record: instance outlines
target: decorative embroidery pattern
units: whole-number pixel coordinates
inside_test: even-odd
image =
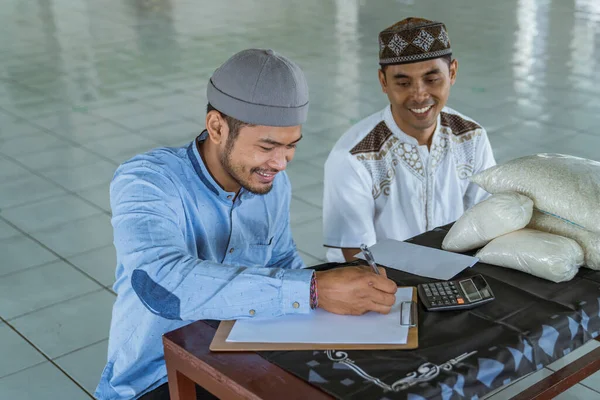
[[[400,162],[416,177],[422,181],[426,181],[426,167],[423,163],[416,145],[400,141],[382,120],[349,152],[357,158],[369,172],[373,180],[372,195],[375,200],[382,195],[389,196],[396,174],[396,169]],[[440,130],[430,148],[431,167],[435,169],[443,160],[447,153],[451,151],[455,159],[457,172],[461,179],[465,179],[472,175],[474,169],[475,153],[478,141],[482,131],[479,125],[458,115],[442,112]]]
[[[446,134],[450,132],[453,134],[448,138],[451,142],[452,152],[456,162],[456,168],[458,175],[461,179],[466,179],[472,175],[475,167],[475,156],[478,143],[482,133],[482,128],[476,123],[464,118],[459,115],[442,112],[440,116],[442,128]]]
[[[473,131],[482,129],[481,126],[474,122],[466,119],[457,114],[452,114],[445,112],[440,112],[440,123],[442,127],[446,127],[450,128],[453,134],[457,136]]]
[[[386,391],[398,392],[409,388],[419,383],[430,381],[438,376],[441,371],[450,372],[455,365],[477,353],[476,351],[465,353],[444,363],[439,366],[429,362],[423,364],[414,372],[409,373],[406,377],[400,379],[389,385],[379,379],[368,374],[363,369],[356,365],[354,361],[348,357],[348,353],[340,351],[328,350],[325,353],[330,360],[344,365],[351,369],[358,375],[368,381],[380,387]]]
[[[450,45],[449,44],[449,38],[445,29],[442,26],[440,33],[437,38],[439,40],[446,46]]]
[[[404,143],[394,136],[383,120],[362,140],[350,151],[365,167],[372,176],[373,182],[372,194],[375,199],[382,195],[390,195],[391,186],[396,174],[396,167],[400,161],[417,177],[423,181],[425,178],[425,167],[422,162],[418,152],[417,146],[408,143]]]
[[[398,35],[394,35],[390,41],[387,45],[396,55],[400,55],[409,43],[404,40]]]
[[[431,34],[424,30],[421,30],[418,35],[412,42],[412,43],[420,48],[425,51],[429,51],[429,50],[435,39]]]

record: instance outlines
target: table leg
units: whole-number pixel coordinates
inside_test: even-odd
[[[173,368],[167,368],[168,375],[168,379],[170,396],[171,400],[196,400],[196,394],[195,383],[181,372]]]

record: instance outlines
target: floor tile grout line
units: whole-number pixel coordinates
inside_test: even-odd
[[[144,105],[159,111],[165,111],[169,114],[187,121],[196,122],[192,118],[169,111],[166,107],[160,107],[150,103],[145,102],[143,96],[139,97],[133,96],[126,96],[122,99],[127,103],[133,103],[138,102]],[[139,136],[138,130],[130,128],[108,117],[104,117],[93,112],[95,108],[92,108],[90,113],[81,113],[84,114],[90,114],[104,121],[113,123],[130,132]],[[24,119],[29,123],[37,127],[45,130],[49,133],[51,132],[54,136],[58,135],[62,139],[68,139],[61,135],[57,134],[48,128],[42,126],[35,123],[36,116],[32,117],[23,117],[13,113],[8,110],[4,109],[6,112],[19,118]],[[13,79],[9,79],[10,81],[24,86],[29,90],[38,94],[45,96],[39,89],[20,82]],[[172,93],[177,93],[179,90],[173,90],[157,80],[158,81],[152,83],[164,90],[172,91]],[[39,116],[39,118],[47,117],[57,113],[56,111],[47,115]],[[121,70],[122,73],[128,74],[126,70]],[[65,103],[74,107],[74,104],[65,102]],[[137,76],[135,73],[133,76]],[[160,126],[160,124],[155,126]]]
[[[66,136],[61,135],[46,127],[36,123],[37,117],[22,117],[13,113],[9,110],[3,109],[0,104],[0,109],[18,118],[24,119],[26,122],[50,135],[67,142],[75,147],[89,152],[118,167],[120,164],[112,159],[94,151],[92,148],[87,146],[95,140],[89,143],[83,144]],[[94,108],[89,112],[79,114],[83,115],[91,115],[101,121],[111,123],[125,130],[131,134],[141,138],[155,142],[158,148],[161,144],[141,133],[141,129],[152,128],[168,124],[167,122],[138,129],[133,129],[126,126],[115,120],[94,113]],[[183,120],[187,122],[198,122],[191,118],[171,112],[164,108],[158,107],[142,102],[140,98],[131,97],[124,99],[126,103],[132,103],[139,102],[144,105],[159,111],[163,111],[173,116],[174,120]],[[38,117],[41,118],[48,118],[58,113],[53,111],[53,113]],[[161,85],[161,89],[169,89],[165,87]],[[145,114],[134,114],[133,116]],[[30,154],[35,154],[38,152],[34,152]],[[7,155],[13,159],[14,157]]]
[[[308,201],[307,201],[302,198],[297,197],[292,194],[292,198],[295,200],[300,201],[300,202],[313,207],[321,209],[323,208],[316,206]],[[321,216],[322,218],[322,215]]]
[[[318,208],[322,210],[322,206],[320,206],[315,203],[313,203],[309,201],[299,197],[296,195],[292,194],[292,199],[293,197],[296,201],[297,200],[301,201],[308,205]]]
[[[23,317],[25,317],[40,311],[46,310],[52,307],[66,303],[73,300],[79,299],[88,295],[92,295],[93,294],[98,293],[104,290],[104,287],[99,287],[92,290],[88,292],[82,293],[66,299],[61,300],[55,303],[45,305],[34,310],[25,312],[25,313],[10,317],[11,318],[3,318],[7,321],[11,322]]]
[[[87,151],[99,157],[103,160],[112,164],[118,165],[114,161],[100,153],[97,153],[91,149],[84,146],[80,143],[68,137],[58,134],[52,130],[40,124],[36,123],[36,119],[50,117],[54,116],[59,112],[53,112],[47,115],[36,117],[24,117],[16,114],[4,108],[0,104],[0,109],[9,114],[15,117],[23,119],[28,123],[35,127],[52,136],[58,139],[60,139],[68,143],[74,147]],[[114,122],[105,118],[93,114],[93,116],[101,120],[106,121]],[[85,115],[89,113],[82,113],[70,111],[78,114]],[[14,157],[10,156],[14,161]],[[30,154],[36,154],[36,152]],[[119,125],[121,128],[123,127]]]
[[[304,220],[300,222],[298,222],[291,224],[291,227],[294,228],[304,227],[304,226],[322,219],[322,217],[318,216],[320,217],[316,217]]]
[[[78,387],[86,393],[90,398],[94,399],[93,395],[86,390],[81,384],[77,382],[77,380],[72,377],[61,367],[48,356],[38,347],[20,332],[10,323],[6,320],[0,316],[0,321],[3,322],[31,346],[49,362],[56,368],[59,370],[70,380]],[[24,369],[25,371],[31,367]]]
[[[9,210],[20,207],[29,206],[38,203],[56,198],[63,196],[70,195],[72,194],[66,191],[63,193],[57,193],[51,194],[46,197],[38,198],[40,199],[31,200],[1,208],[0,207],[0,212],[4,210]],[[101,183],[97,185],[81,189],[82,190],[75,191],[75,193],[84,192],[98,187],[106,184],[109,182],[104,182],[106,183]],[[104,209],[98,205],[96,206],[101,208],[112,217],[111,211]]]
[[[56,229],[75,223],[88,219],[102,215],[106,215],[106,212],[102,212],[98,210],[93,214],[76,218],[68,221],[65,221],[41,228],[35,228],[28,231],[33,234]],[[18,207],[13,207],[11,208],[6,208],[2,209],[2,213],[3,211],[14,209]],[[4,215],[1,216],[1,218],[6,221],[11,221]],[[31,204],[24,205],[24,207],[35,205],[37,203],[29,203]],[[48,198],[47,201],[54,198]],[[0,238],[0,243],[2,240]]]
[[[101,339],[94,342],[78,348],[67,352],[67,353],[62,354],[59,356],[52,358],[52,360],[56,361],[61,359],[74,353],[88,348],[108,340],[109,338],[107,337],[102,339]]]
[[[51,264],[61,261],[61,260],[57,258],[53,259],[53,260],[39,264],[13,271],[3,274],[0,275],[0,279],[4,279],[4,278],[24,272],[36,269],[36,268],[40,268],[45,267]]]
[[[595,389],[591,387],[586,384],[580,382],[577,384],[579,384],[584,387],[589,389],[596,393],[600,394],[600,391]],[[592,374],[591,376],[593,376]]]
[[[103,286],[103,288],[113,295],[116,296],[117,296],[116,292],[114,292],[114,290],[112,288],[113,285],[105,285],[107,286]]]
[[[8,224],[15,229],[16,229],[24,235],[38,244],[48,251],[55,255],[56,257],[72,267],[103,288],[105,285],[71,262],[66,258],[59,254],[55,251],[37,239],[21,229],[20,228],[4,218],[0,214],[0,219]],[[107,246],[105,245],[102,246],[97,248],[98,249],[102,248]]]
[[[7,378],[30,369],[41,365],[49,361],[45,359],[42,361],[38,362],[34,364],[9,373],[0,377],[0,381],[1,383],[2,379]],[[4,324],[3,323],[0,317],[0,324]],[[36,348],[36,352],[38,352]]]
[[[5,112],[16,117],[24,120],[34,126],[59,139],[67,141],[75,147],[79,147],[112,163],[114,163],[114,161],[105,157],[82,144],[67,137],[59,134],[50,129],[35,122],[36,119],[50,117],[58,113],[55,111],[47,115],[43,115],[31,117],[23,117],[1,107]],[[129,97],[127,96],[123,98],[125,103],[132,103],[139,102],[139,103],[159,111],[164,111],[175,118],[184,120],[188,122],[198,122],[190,117],[184,116],[168,110],[167,108],[154,106],[155,105],[144,102],[142,97]],[[94,113],[94,109],[91,109],[91,112],[81,113],[82,115],[90,114],[102,121],[112,123],[139,137],[148,138],[140,134],[138,129],[133,129],[126,126],[113,119]],[[25,85],[16,81],[16,83],[26,86],[30,90],[35,91],[40,94],[39,89],[35,89],[30,86]],[[157,84],[160,88],[166,90],[171,90],[163,85],[158,83]],[[167,124],[166,123],[149,126],[150,127],[156,127]],[[66,103],[72,106],[72,104]]]
[[[104,214],[111,215],[108,212],[99,206],[87,199],[82,196],[76,191],[69,189],[57,182],[43,175],[38,172],[31,169],[25,164],[19,161],[13,157],[8,155],[4,155],[5,158],[25,169],[34,175],[43,180],[51,182],[57,187],[61,189],[71,195],[75,196],[89,205],[95,208],[101,210]],[[90,188],[81,188],[77,190],[84,191]],[[101,185],[102,183],[97,185],[91,186],[93,187]],[[115,165],[115,170],[117,167]]]
[[[51,199],[55,197],[63,196],[66,194],[64,193],[55,193],[39,198],[40,199],[26,201],[22,203],[18,203],[13,205],[7,206],[9,207],[0,208],[0,212],[4,210],[10,210],[10,209],[22,206],[26,206],[34,204],[42,201]]]

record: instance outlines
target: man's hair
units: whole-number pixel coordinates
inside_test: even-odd
[[[238,135],[241,128],[245,126],[253,126],[253,125],[239,120],[229,116],[223,113],[215,108],[209,103],[207,105],[207,115],[211,111],[217,111],[226,122],[228,126],[229,130],[229,136],[228,141],[230,140],[232,141],[236,139]]]
[[[440,58],[445,61],[448,65],[449,68],[453,60],[451,54],[449,54],[439,57]],[[382,65],[381,67],[381,71],[385,73],[386,69],[388,65],[392,65],[394,64],[389,64],[387,65]]]

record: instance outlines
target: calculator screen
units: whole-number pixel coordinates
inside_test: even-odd
[[[479,292],[474,284],[471,280],[463,280],[465,281],[460,281],[460,285],[464,292],[465,292],[466,296],[469,301],[474,301],[481,300],[482,298]]]

